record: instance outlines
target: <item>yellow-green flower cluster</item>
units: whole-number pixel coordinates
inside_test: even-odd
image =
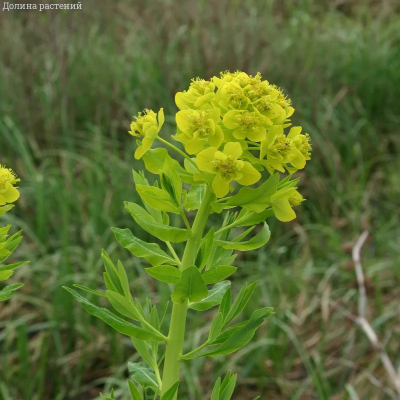
[[[280,88],[262,79],[260,72],[254,76],[238,71],[233,73],[223,72],[220,77],[213,77],[209,82],[198,78],[192,81],[187,91],[177,93],[175,97],[176,104],[180,110],[176,115],[176,119],[178,130],[174,138],[183,144],[187,153],[191,155],[197,155],[197,162],[200,170],[210,172],[212,168],[204,169],[204,163],[198,161],[212,154],[221,154],[220,148],[226,148],[226,144],[237,143],[241,146],[241,158],[247,160],[258,170],[266,169],[272,174],[275,170],[292,173],[303,168],[310,157],[311,146],[308,134],[301,134],[301,127],[292,127],[289,133],[285,134],[285,129],[291,125],[290,118],[294,112],[291,101]],[[215,193],[219,196],[226,191],[226,184],[218,183],[219,188],[224,188]],[[228,176],[219,175],[218,181],[228,181]]]
[[[20,194],[18,190],[16,186],[15,186],[20,180],[12,170],[4,165],[0,165],[0,207],[8,203],[12,203],[19,199]]]
[[[176,94],[175,101],[179,110],[176,114],[177,133],[172,137],[182,144],[192,164],[196,164],[198,172],[193,175],[195,180],[208,182],[217,197],[222,198],[234,189],[233,182],[246,186],[255,184],[261,179],[263,170],[271,174],[277,171],[291,174],[304,167],[310,158],[311,148],[309,135],[303,132],[300,126],[291,127],[290,119],[294,112],[291,101],[280,88],[262,79],[260,72],[253,76],[243,72],[223,72],[209,80],[197,78],[192,80],[187,90]],[[157,114],[149,109],[142,112],[131,125],[131,135],[143,138],[134,156],[139,160],[150,148],[156,138],[170,147],[175,147],[158,136],[164,121],[163,109]],[[293,187],[285,192],[280,191],[271,200],[271,205],[279,219],[286,220],[294,215],[292,207],[301,203],[300,194]]]

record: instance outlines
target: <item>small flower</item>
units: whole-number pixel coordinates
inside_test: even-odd
[[[213,174],[215,174],[212,184],[212,189],[218,198],[224,197],[229,192],[230,182],[235,181],[242,185],[248,186],[254,184],[261,178],[261,175],[249,162],[238,159],[242,156],[243,151],[239,143],[235,142],[231,142],[226,144],[222,152],[213,147],[208,148],[202,151],[198,154],[196,159],[199,170]]]
[[[280,190],[274,194],[271,198],[271,202],[272,208],[277,219],[283,222],[287,222],[292,220],[296,218],[296,215],[292,207],[300,205],[304,200],[303,196],[293,187],[289,187]]]
[[[247,138],[252,141],[260,142],[266,138],[266,129],[268,125],[272,125],[272,122],[267,118],[262,115],[256,110],[251,112],[246,110],[231,110],[226,113],[223,119],[223,123],[227,129],[233,130],[233,136],[237,139],[243,139]]]
[[[266,139],[262,141],[261,146],[260,158],[261,160],[266,156],[266,161],[263,162],[263,165],[271,167],[281,172],[286,172],[284,167],[288,168],[286,164],[291,164],[296,170],[304,168],[307,160],[310,159],[309,151],[311,150],[311,146],[307,143],[309,139],[308,135],[300,135],[301,127],[292,127],[287,137],[283,132],[283,126],[274,125],[269,129]]]
[[[0,207],[8,203],[13,203],[19,198],[20,194],[18,190],[15,186],[20,180],[12,170],[4,165],[0,165]]]
[[[247,96],[243,88],[234,80],[230,82],[225,82],[218,90],[215,96],[212,101],[212,103],[215,107],[219,107],[223,110],[223,114],[233,109],[238,110],[245,110],[250,105],[251,101]]]
[[[157,119],[157,115],[154,111],[146,109],[139,113],[135,120],[131,124],[131,131],[128,132],[133,136],[138,137],[143,137],[142,142],[140,146],[136,149],[135,154],[135,159],[140,159],[151,147],[154,141],[157,137],[164,123],[164,115],[163,108],[161,108],[158,113],[158,122]]]
[[[180,110],[191,109],[205,109],[212,108],[210,102],[214,96],[215,84],[212,82],[208,81],[198,78],[194,79],[193,78],[188,91],[178,92],[175,97],[175,102],[177,106]]]
[[[312,147],[310,143],[310,135],[307,133],[305,134],[301,134],[302,128],[302,127],[297,126],[299,127],[292,127],[289,132],[288,137],[288,138],[292,140],[295,146],[301,153],[304,158],[304,160],[310,160],[311,158],[310,154],[312,149]],[[305,161],[304,164],[305,166]]]
[[[208,145],[217,148],[220,146],[223,141],[223,133],[221,127],[217,125],[220,121],[220,109],[216,108],[209,110],[185,110],[179,111],[176,115],[176,120],[179,131],[174,138],[184,144],[186,152],[189,154],[196,154]]]

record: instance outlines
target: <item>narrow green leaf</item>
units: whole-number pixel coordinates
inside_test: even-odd
[[[223,297],[226,292],[230,286],[230,281],[224,281],[216,284],[213,287],[208,293],[208,296],[200,301],[189,304],[189,308],[193,309],[197,311],[204,311],[209,309],[215,306],[220,304]]]
[[[230,376],[225,385],[222,385],[220,393],[220,400],[230,400],[233,394],[235,388],[237,377],[236,373],[235,375],[231,376]]]
[[[152,368],[153,366],[154,361],[153,359],[151,355],[150,355],[148,342],[137,339],[133,337],[131,337],[132,342],[138,353],[139,353],[143,360],[147,362]]]
[[[229,287],[225,293],[221,301],[219,309],[219,314],[220,312],[223,316],[225,321],[228,314],[230,310],[231,302],[231,288]]]
[[[164,164],[163,171],[164,176],[168,178],[169,182],[169,185],[172,189],[170,195],[174,198],[177,205],[181,205],[182,187],[182,181],[177,171],[176,166],[176,161],[172,160],[172,158],[168,155],[165,160]]]
[[[255,189],[244,187],[234,196],[230,197],[226,202],[225,205],[230,206],[240,206],[252,210],[256,212],[261,212],[265,210],[269,205],[270,207],[271,196],[276,192],[279,180],[279,173],[276,173],[261,185]]]
[[[218,266],[213,268],[202,273],[202,276],[206,284],[206,285],[219,282],[225,279],[233,274],[237,269],[236,267],[230,266]]]
[[[118,273],[121,284],[125,298],[129,301],[132,302],[132,296],[130,290],[130,286],[128,277],[125,269],[120,261],[118,259]]]
[[[243,242],[235,241],[228,241],[216,240],[215,243],[217,246],[221,246],[225,249],[233,249],[243,251],[247,251],[256,249],[261,247],[265,245],[269,241],[271,234],[269,227],[265,222],[263,228],[259,233],[249,240]]]
[[[148,262],[154,266],[157,266],[166,263],[176,265],[176,261],[172,258],[160,248],[157,244],[145,242],[135,237],[129,229],[125,229],[111,228],[117,240],[123,247],[127,249],[133,254],[138,257],[145,258]]]
[[[177,381],[161,398],[161,400],[173,400],[178,391],[179,386],[180,382],[178,381]]]
[[[7,300],[12,297],[12,296],[15,292],[17,290],[23,286],[23,284],[19,283],[15,284],[12,284],[5,287],[0,291],[0,302],[3,301]]]
[[[131,397],[132,400],[144,400],[142,396],[137,388],[134,384],[134,383],[128,380],[128,384]]]
[[[163,211],[175,213],[179,214],[180,210],[179,208],[171,197],[165,190],[158,188],[154,186],[136,185],[137,191],[141,198],[144,203],[148,203],[152,207],[158,210]]]
[[[259,213],[253,212],[255,211],[250,211],[243,208],[240,213],[234,224],[235,227],[239,227],[256,225],[260,223],[265,221],[268,218],[274,215],[274,213],[272,209],[268,209],[263,211]]]
[[[77,288],[100,297],[107,297],[104,293],[100,292],[83,285],[77,284],[73,284],[73,286]]]
[[[111,304],[114,308],[117,311],[121,314],[129,318],[133,319],[137,321],[141,321],[142,319],[140,314],[132,302],[127,300],[124,296],[118,293],[113,291],[107,290],[106,295]]]
[[[172,266],[164,265],[160,265],[162,266],[158,266],[150,268],[145,268],[145,270],[149,275],[158,280],[163,282],[177,284],[181,280],[182,272],[177,268]]]
[[[211,398],[210,400],[219,400],[220,398],[221,379],[220,377],[219,377],[216,382],[213,389],[212,393]]]
[[[10,270],[2,270],[4,271],[0,271],[0,281],[4,281],[11,277],[12,276],[14,271]]]
[[[250,298],[254,290],[257,283],[257,280],[249,285],[247,283],[243,286],[232,305],[228,314],[225,320],[225,325],[226,325],[233,320],[239,315],[246,305]]]
[[[120,293],[123,294],[123,291],[119,277],[118,271],[117,270],[111,259],[108,255],[104,249],[102,249],[102,251],[101,255],[104,265],[105,269],[110,280],[112,284],[113,288],[110,288],[110,289]]]
[[[254,335],[259,326],[263,323],[265,318],[273,313],[272,308],[266,308],[255,311],[247,323],[243,327],[237,331],[225,342],[215,349],[213,349],[201,354],[201,356],[215,357],[217,356],[230,354],[241,348],[247,344],[251,339]]]
[[[142,340],[150,340],[163,341],[164,339],[152,332],[143,329],[138,327],[137,326],[126,321],[104,308],[99,307],[93,304],[83,297],[78,293],[72,289],[67,287],[63,286],[64,289],[71,293],[74,298],[80,303],[88,313],[102,320],[107,324],[117,331],[123,334],[128,336],[132,336]]]
[[[141,363],[134,363],[128,362],[128,369],[130,374],[134,380],[144,388],[152,388],[155,392],[158,388],[158,385],[156,377],[153,371],[149,368],[145,366]]]
[[[179,304],[180,303],[187,299],[191,302],[198,302],[207,297],[208,295],[208,291],[199,271],[195,266],[191,266],[182,272],[182,276],[180,282],[175,285],[174,291],[172,295],[172,301]]]
[[[9,270],[14,270],[30,262],[28,261],[22,261],[17,263],[5,265],[0,266],[0,271]]]
[[[125,202],[125,207],[132,216],[137,224],[152,235],[165,242],[180,242],[188,240],[190,238],[191,234],[190,230],[173,227],[159,223],[145,210],[140,206],[134,203]]]
[[[214,341],[221,333],[223,325],[223,317],[222,313],[219,312],[215,318],[213,320],[210,329],[208,340],[210,343]]]

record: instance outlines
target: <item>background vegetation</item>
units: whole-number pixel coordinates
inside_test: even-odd
[[[364,228],[372,232],[363,252],[369,302],[369,318],[397,367],[400,362],[399,317],[400,273],[400,156],[400,75],[400,19],[398,2],[387,0],[300,1],[216,0],[177,1],[169,0],[102,1],[84,0],[81,10],[36,11],[19,10],[0,13],[0,161],[13,167],[21,177],[22,196],[15,210],[2,220],[24,230],[25,240],[15,258],[32,260],[30,265],[17,271],[13,280],[26,284],[0,311],[0,400],[89,400],[114,387],[120,399],[126,399],[126,361],[138,359],[130,343],[102,323],[91,318],[61,287],[79,281],[87,286],[102,287],[101,247],[122,260],[130,273],[133,293],[166,302],[170,294],[143,273],[143,265],[117,246],[108,227],[129,227],[143,237],[123,208],[122,201],[136,199],[130,172],[143,166],[133,160],[134,141],[127,133],[132,115],[145,108],[164,107],[168,116],[164,134],[174,133],[174,92],[185,89],[193,76],[208,78],[224,69],[258,72],[288,92],[296,108],[293,123],[303,125],[312,136],[314,155],[303,176],[301,191],[308,199],[293,224],[271,223],[273,238],[267,247],[246,259],[239,257],[234,291],[244,282],[258,279],[259,285],[250,307],[272,306],[277,310],[250,345],[234,356],[205,362],[199,358],[185,367],[187,399],[207,399],[213,382],[227,367],[241,376],[234,399],[249,399],[260,393],[262,399],[390,399],[390,383],[377,355],[362,332],[343,313],[343,309],[355,314],[358,294],[350,249]],[[192,329],[187,341],[198,342],[205,321],[192,312],[189,323]]]

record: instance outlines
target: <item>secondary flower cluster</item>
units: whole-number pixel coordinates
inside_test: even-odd
[[[195,162],[200,173],[194,175],[195,179],[209,182],[218,198],[226,197],[232,187],[230,182],[234,181],[246,186],[254,184],[261,179],[261,172],[266,169],[271,175],[276,171],[291,174],[305,167],[306,161],[310,159],[311,148],[309,135],[302,132],[302,128],[298,126],[290,128],[289,132],[285,134],[285,129],[291,126],[290,118],[294,112],[291,101],[280,88],[262,79],[260,72],[253,76],[243,72],[222,72],[220,77],[214,77],[209,80],[193,79],[187,91],[178,92],[175,97],[176,104],[180,111],[176,113],[177,132],[174,139],[182,143],[188,156]],[[131,125],[131,135],[144,138],[136,151],[135,157],[140,158],[147,152],[158,135],[164,121],[163,109],[158,112],[158,120],[155,112],[148,110],[143,111]],[[292,206],[302,201],[296,191],[296,198],[289,201]]]
[[[6,166],[0,164],[0,215],[9,210],[11,206],[7,205],[7,203],[12,203],[19,199],[20,194],[17,187],[15,186],[20,180],[16,175],[10,168],[6,168]]]

